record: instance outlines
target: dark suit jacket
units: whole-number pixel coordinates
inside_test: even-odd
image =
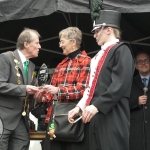
[[[23,71],[23,66],[17,50],[15,50],[14,52],[16,59],[21,63],[18,65],[21,78],[20,76],[21,82],[21,83],[19,86],[17,83],[18,77],[17,79],[15,65],[14,60],[14,56],[9,52],[7,52],[0,54],[0,116],[2,119],[4,126],[4,128],[11,130],[15,129],[18,124],[19,121],[22,114],[24,102],[23,96],[24,98],[26,95],[26,84],[30,84],[32,76],[32,72],[34,71],[35,67],[35,65],[30,61],[29,60],[28,75],[28,80],[27,82]],[[28,128],[29,128],[28,123],[26,123]],[[25,117],[26,122],[27,122],[27,118]]]
[[[129,100],[132,81],[133,74],[134,70],[134,61],[130,50],[128,46],[124,44],[122,45],[116,49],[111,49],[107,56],[102,68],[101,72],[100,72],[91,104],[93,104],[99,111],[99,113],[95,115],[92,119],[90,123],[90,134],[94,134],[92,135],[95,136],[99,137],[99,142],[97,139],[99,146],[99,150],[129,150],[129,133],[130,117]],[[93,144],[93,148],[95,144]],[[95,129],[97,128],[98,130]]]
[[[142,82],[140,75],[138,74],[134,79],[132,85],[130,100],[131,117],[130,121],[131,126],[130,127],[130,149],[133,150],[144,150],[144,145],[148,148],[145,150],[149,150],[150,148],[150,80],[148,86],[148,90],[147,94],[148,98],[147,103],[143,106],[139,106],[138,97],[144,95],[143,88],[144,88],[144,84]],[[143,143],[144,139],[145,137],[146,139],[146,144]]]

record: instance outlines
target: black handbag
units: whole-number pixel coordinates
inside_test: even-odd
[[[83,140],[84,134],[84,124],[81,119],[75,123],[74,124],[70,124],[68,120],[68,111],[69,111],[74,108],[75,108],[76,104],[71,102],[66,103],[62,103],[57,101],[57,102],[54,103],[52,107],[53,107],[53,113],[51,117],[50,121],[48,125],[48,132],[52,123],[53,124],[54,124],[55,131],[54,132],[56,137],[52,139],[55,140],[69,142],[79,142]],[[80,117],[81,116],[77,116],[75,119],[75,120]]]

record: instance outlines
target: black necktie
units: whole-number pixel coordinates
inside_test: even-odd
[[[146,82],[147,78],[143,78],[142,80],[144,84],[145,87],[147,87],[147,86]]]

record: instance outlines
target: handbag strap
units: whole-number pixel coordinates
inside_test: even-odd
[[[73,123],[77,123],[81,118],[82,120],[82,116],[81,116],[75,120],[74,121]]]

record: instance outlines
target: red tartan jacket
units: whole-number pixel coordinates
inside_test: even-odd
[[[65,100],[69,101],[74,100],[78,100],[82,98],[84,91],[88,84],[89,80],[90,68],[90,64],[91,58],[88,56],[87,55],[85,51],[80,52],[75,58],[71,59],[68,57],[67,57],[60,63],[58,65],[54,71],[50,84],[59,88],[57,96],[57,99],[60,101]],[[48,123],[50,118],[52,109],[51,104],[51,103],[54,99],[54,95],[49,94],[45,94],[43,98],[43,102],[49,102],[50,105],[49,106],[46,118],[45,123]]]

